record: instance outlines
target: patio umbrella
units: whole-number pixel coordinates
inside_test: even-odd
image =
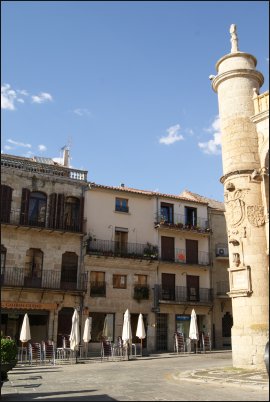
[[[77,355],[78,347],[80,342],[79,327],[79,315],[77,309],[74,309],[74,311],[72,319],[72,326],[70,336],[70,349],[74,351],[76,351],[76,364],[77,362]]]
[[[20,336],[20,340],[22,343],[23,344],[30,340],[31,338],[30,327],[28,314],[26,313],[24,316],[24,317],[21,329]]]
[[[196,341],[196,345],[199,338],[199,333],[197,323],[197,319],[196,314],[194,309],[192,309],[191,316],[190,326],[189,331],[189,338]]]
[[[86,354],[88,354],[88,343],[91,339],[92,320],[92,319],[93,318],[89,317],[87,318],[86,319],[84,328],[83,339],[83,340],[85,343]]]
[[[142,354],[142,338],[143,340],[146,336],[145,329],[144,325],[143,318],[142,314],[140,312],[137,325],[136,335],[140,340],[141,338],[141,356]]]
[[[102,335],[107,339],[110,340],[112,340],[113,336],[112,332],[113,330],[113,316],[111,315],[106,314],[104,322]]]
[[[127,309],[124,315],[124,319],[122,333],[122,339],[125,345],[126,343],[127,347],[127,351],[128,358],[129,360],[129,353],[130,345],[132,342],[132,334],[130,318],[130,314],[128,309]]]

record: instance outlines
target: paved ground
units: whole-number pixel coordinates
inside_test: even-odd
[[[17,365],[8,375],[10,380],[5,382],[2,388],[2,401],[9,401],[43,400],[52,401],[182,401],[269,401],[269,379],[266,371],[250,371],[233,368],[231,352],[220,351],[203,354],[157,354],[146,357],[138,357],[129,361],[100,361],[100,359],[93,359],[80,361],[76,364],[70,364],[39,366]]]

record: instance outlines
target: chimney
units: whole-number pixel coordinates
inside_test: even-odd
[[[67,147],[65,147],[63,151],[63,164],[65,167],[69,167],[69,148]]]

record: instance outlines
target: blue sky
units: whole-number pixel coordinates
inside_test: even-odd
[[[125,186],[171,194],[177,194],[186,189],[223,202],[223,187],[219,180],[222,174],[217,94],[212,90],[209,75],[216,74],[215,63],[224,55],[230,53],[230,38],[229,29],[232,22],[238,26],[239,50],[253,54],[258,60],[257,69],[263,73],[265,80],[261,93],[269,88],[269,47],[268,36],[269,32],[268,1],[262,1],[102,1],[32,1],[1,1],[2,25],[2,66],[1,89],[2,121],[1,152],[23,156],[39,156],[60,158],[63,145],[71,145],[71,167],[88,170],[88,180],[100,184],[117,186],[124,182]]]

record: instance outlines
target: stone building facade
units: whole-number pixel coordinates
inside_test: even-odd
[[[263,355],[266,343],[269,337],[269,270],[268,266],[269,250],[268,224],[269,220],[269,203],[268,199],[269,165],[268,157],[269,141],[269,115],[268,92],[260,95],[259,90],[264,81],[263,75],[256,69],[257,60],[253,55],[239,51],[236,27],[233,23],[230,30],[232,44],[231,53],[224,56],[216,63],[216,69],[218,73],[212,81],[212,88],[218,93],[219,111],[221,124],[222,140],[223,176],[221,180],[224,186],[225,209],[229,243],[229,263],[230,295],[232,302],[234,320],[232,330],[232,340],[233,362],[234,366],[253,367],[264,367]]]
[[[140,340],[136,338],[136,329],[139,313],[143,314],[147,335],[142,345],[149,351],[174,351],[174,331],[181,331],[188,338],[191,311],[194,307],[197,314],[199,330],[210,334],[213,348],[230,347],[231,311],[230,300],[226,294],[229,277],[223,274],[228,258],[228,248],[223,204],[189,192],[177,196],[133,189],[125,186],[113,187],[87,182],[87,172],[56,164],[49,158],[25,158],[9,155],[2,155],[1,200],[1,227],[2,231],[1,248],[1,332],[19,341],[19,332],[25,312],[29,313],[32,341],[40,342],[45,339],[53,340],[57,346],[62,346],[62,337],[70,334],[72,313],[76,307],[80,312],[81,333],[87,316],[92,318],[92,337],[89,349],[90,353],[100,353],[100,336],[104,329],[104,322],[107,322],[107,335],[114,341],[122,333],[123,315],[126,309],[130,309],[134,344],[140,345]]]
[[[87,185],[87,172],[66,167],[55,163],[50,158],[26,158],[2,154],[1,159],[1,333],[10,336],[20,344],[19,337],[24,314],[28,312],[31,329],[32,341],[52,340],[61,345],[63,335],[70,333],[70,323],[74,308],[82,305],[87,285],[87,279],[83,268],[81,250],[82,250],[84,193]]]

